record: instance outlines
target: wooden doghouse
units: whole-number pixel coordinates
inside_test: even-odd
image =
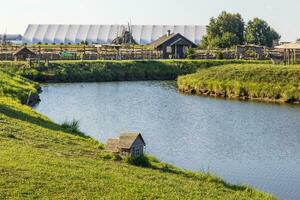
[[[106,150],[110,152],[118,154],[121,156],[128,156],[136,158],[142,156],[144,153],[144,148],[146,145],[146,144],[141,134],[139,133],[125,133],[120,135],[119,139],[109,139],[106,146]]]

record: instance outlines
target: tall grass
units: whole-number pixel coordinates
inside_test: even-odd
[[[68,132],[72,133],[72,134],[81,136],[86,137],[86,135],[82,132],[80,130],[80,124],[79,120],[74,119],[71,121],[66,121],[62,123],[61,127],[67,131]]]
[[[268,101],[289,102],[293,102],[295,103],[300,101],[300,66],[283,66],[264,64],[243,64],[241,65],[228,65],[210,68],[211,69],[200,70],[194,74],[179,77],[177,82],[179,90],[185,92],[203,95],[220,96],[232,98],[253,99],[258,99]]]
[[[68,122],[70,121],[63,122],[61,126],[68,131],[74,133],[80,132],[79,127],[80,129],[79,120],[77,120],[73,119],[75,120]]]
[[[28,102],[29,103],[35,103],[39,101],[38,93],[40,89],[38,84],[31,81],[21,76],[12,74],[13,73],[4,72],[0,69],[0,96],[2,96],[11,97],[19,100],[20,102],[24,103]]]
[[[0,68],[11,72],[16,73],[38,82],[88,82],[111,81],[130,81],[153,80],[175,80],[180,75],[194,73],[199,69],[226,64],[259,62],[257,61],[227,60],[167,60],[153,61],[146,60],[142,61],[86,61],[82,62],[76,61],[62,61],[52,62],[47,66],[42,65],[30,67],[24,67],[25,63],[10,63],[8,62],[0,63]]]

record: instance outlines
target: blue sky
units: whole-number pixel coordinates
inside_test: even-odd
[[[131,18],[132,24],[176,24],[207,25],[210,17],[217,16],[221,11],[240,12],[246,21],[254,17],[259,17],[264,19],[282,35],[282,41],[293,41],[300,37],[300,0],[246,0],[156,0],[56,0],[4,0],[1,2],[0,23],[0,33],[19,33],[23,34],[28,24],[32,24],[39,23],[46,24],[50,23],[55,24],[120,24],[127,23]]]

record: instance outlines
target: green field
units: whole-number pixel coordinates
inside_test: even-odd
[[[218,178],[205,173],[195,173],[179,169],[167,164],[160,162],[149,156],[150,164],[147,168],[139,167],[128,164],[124,161],[119,161],[112,155],[105,152],[102,144],[88,137],[78,135],[70,132],[59,125],[52,122],[46,117],[33,111],[31,107],[20,104],[28,98],[28,93],[37,94],[39,89],[37,84],[19,76],[0,72],[0,199],[129,199],[208,199],[213,200],[217,199],[236,200],[267,200],[276,199],[271,196],[249,187],[231,185]]]
[[[209,69],[200,70],[196,73],[189,75],[179,77],[177,82],[179,90],[183,92],[202,95],[220,96],[224,97],[246,99],[252,99],[265,101],[280,102],[299,103],[300,99],[300,65],[285,66],[281,65],[259,64],[239,64],[235,65],[227,65],[209,68]]]

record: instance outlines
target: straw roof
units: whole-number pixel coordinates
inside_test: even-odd
[[[277,49],[300,49],[300,43],[298,42],[294,43],[289,43],[274,47]]]
[[[122,134],[121,135],[119,141],[119,148],[126,149],[130,149],[135,141],[140,137],[140,138],[143,142],[145,146],[145,143],[140,133],[124,133]]]
[[[119,153],[118,145],[119,147],[119,139],[110,139],[107,141],[106,150],[117,153],[118,151]]]
[[[118,153],[120,149],[131,149],[132,146],[135,141],[139,138],[141,139],[144,145],[145,145],[144,139],[143,139],[141,134],[139,133],[122,133],[119,139],[110,139],[107,141],[106,150],[109,151],[116,153]]]

